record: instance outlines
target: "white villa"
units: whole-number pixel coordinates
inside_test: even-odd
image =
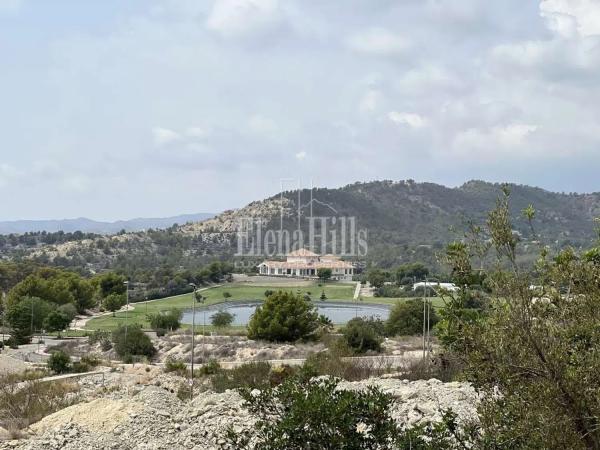
[[[350,262],[342,261],[339,257],[330,254],[321,256],[306,249],[300,249],[287,254],[287,261],[278,261],[266,260],[257,266],[260,274],[265,275],[295,277],[317,277],[317,270],[322,268],[331,269],[332,273],[332,279],[339,280],[347,280],[351,281],[354,273],[354,267]]]
[[[460,288],[453,283],[443,283],[437,282],[427,281],[425,282],[418,282],[413,284],[413,290],[420,288],[424,288],[426,287],[434,290],[441,289],[451,292],[456,292]]]

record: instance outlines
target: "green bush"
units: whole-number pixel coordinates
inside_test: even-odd
[[[187,366],[184,361],[179,360],[169,356],[165,361],[164,368],[164,372],[169,373],[175,373],[183,377],[187,376],[188,372]]]
[[[387,336],[395,336],[399,335],[403,336],[421,334],[423,330],[423,311],[424,303],[422,299],[411,299],[406,301],[396,303],[390,312],[389,316],[385,324],[385,331]],[[432,306],[430,309],[430,324],[432,328],[439,320],[435,310]]]
[[[183,314],[181,310],[173,308],[168,311],[161,311],[155,314],[148,314],[147,318],[150,323],[151,328],[159,334],[159,335],[164,334],[164,330],[173,331],[179,329],[181,325],[181,319]]]
[[[131,325],[126,328],[125,326],[121,326],[112,333],[112,338],[115,351],[124,361],[131,362],[136,360],[136,357],[146,357],[151,358],[156,354],[156,350],[151,340],[142,330],[141,325]]]
[[[254,441],[255,448],[263,450],[339,449],[354,450],[377,449],[381,450],[404,449],[452,449],[451,427],[455,425],[453,417],[444,416],[447,421],[438,426],[425,424],[406,429],[398,426],[391,414],[394,398],[372,387],[362,391],[337,390],[338,381],[331,379],[302,380],[294,377],[285,381],[278,387],[265,389],[247,388],[240,391],[250,412],[259,419],[252,430],[239,432],[229,429],[227,439],[233,448],[250,448],[250,442]]]
[[[59,350],[52,352],[47,362],[48,368],[57,374],[61,374],[69,372],[71,368],[71,358],[66,352]]]
[[[383,324],[380,320],[372,319],[366,319],[358,317],[350,320],[342,331],[342,333],[347,345],[356,353],[364,353],[368,351],[380,352],[381,348],[381,344],[383,340]]]
[[[279,342],[292,342],[301,339],[313,338],[318,326],[318,315],[314,306],[300,295],[296,295],[290,292],[279,291],[266,299],[263,305],[259,306],[251,318],[248,327],[248,339],[262,339]]]
[[[92,345],[100,342],[101,350],[105,352],[112,348],[111,335],[109,331],[103,330],[96,330],[88,336],[88,344]]]
[[[226,311],[221,310],[212,315],[211,319],[211,323],[213,326],[221,328],[230,326],[234,319],[234,315]]]
[[[268,297],[274,294],[275,292],[274,290],[267,289],[264,293],[265,297]]]

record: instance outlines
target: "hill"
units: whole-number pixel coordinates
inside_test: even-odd
[[[21,234],[29,232],[47,232],[52,233],[61,231],[67,233],[72,233],[79,231],[84,233],[107,234],[115,234],[122,230],[129,231],[136,231],[145,230],[151,228],[162,229],[167,228],[175,224],[184,224],[188,222],[202,221],[215,216],[215,214],[207,213],[196,213],[163,218],[138,218],[127,220],[121,220],[112,222],[102,221],[97,221],[86,218],[67,219],[55,220],[32,220],[0,221],[0,234]]]
[[[237,248],[236,230],[242,218],[261,218],[267,229],[278,230],[280,225],[291,232],[299,228],[306,233],[311,207],[313,216],[354,217],[358,228],[367,230],[368,254],[357,259],[373,262],[383,267],[418,260],[434,264],[437,253],[450,241],[461,237],[469,219],[481,224],[501,192],[501,185],[479,181],[470,181],[455,189],[431,183],[408,181],[379,181],[353,184],[337,189],[321,188],[311,191],[288,191],[264,200],[251,203],[244,208],[224,212],[211,219],[171,227],[165,230],[152,230],[109,236],[80,236],[79,240],[50,245],[41,243],[0,242],[1,253],[10,258],[33,258],[41,262],[100,270],[111,267],[130,273],[147,269],[155,269],[166,265],[172,268],[191,268],[214,259],[232,259]],[[568,245],[579,247],[591,246],[595,237],[594,218],[600,216],[600,194],[563,194],[523,185],[510,185],[512,211],[515,218],[515,228],[527,245],[534,237],[525,220],[520,217],[520,211],[532,203],[537,211],[535,226],[538,239],[555,249]],[[251,265],[264,258],[259,255],[254,258],[244,258],[243,262]]]

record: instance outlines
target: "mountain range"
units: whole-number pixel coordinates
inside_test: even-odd
[[[108,234],[114,234],[124,230],[129,232],[145,230],[150,228],[161,229],[167,228],[175,224],[184,224],[188,222],[196,222],[205,220],[214,217],[216,214],[208,213],[195,213],[162,218],[136,218],[128,220],[121,220],[112,222],[91,220],[87,218],[64,219],[54,220],[30,220],[0,221],[0,234],[12,234],[10,233],[22,234],[28,232],[55,232],[62,231],[66,233],[78,231],[85,233]]]
[[[305,231],[309,215],[318,216],[355,217],[357,227],[367,231],[368,254],[355,260],[387,267],[407,262],[420,261],[437,265],[437,255],[447,243],[463,236],[469,222],[483,224],[502,192],[502,184],[474,180],[454,188],[432,183],[418,183],[412,180],[400,181],[385,180],[352,184],[339,188],[320,188],[312,190],[287,191],[263,200],[253,202],[240,209],[226,211],[201,222],[184,219],[170,219],[184,224],[162,230],[157,229],[102,236],[84,236],[72,241],[51,245],[39,238],[0,240],[0,256],[7,258],[34,258],[44,263],[87,268],[97,271],[112,268],[127,272],[145,270],[165,266],[190,269],[215,259],[233,260],[237,249],[237,229],[242,219],[260,218],[268,229],[278,230],[280,226],[291,232],[300,228]],[[509,184],[514,230],[523,238],[522,255],[531,261],[539,248],[536,244],[540,241],[555,251],[569,244],[580,249],[593,246],[597,237],[594,219],[600,216],[600,194],[556,193],[532,186]],[[534,233],[520,212],[529,205],[535,207]],[[265,256],[258,255],[254,258],[242,258],[250,267]]]

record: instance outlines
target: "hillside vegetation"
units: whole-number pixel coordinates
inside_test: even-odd
[[[409,181],[379,181],[353,184],[337,189],[322,188],[313,190],[313,216],[356,217],[357,228],[368,230],[368,255],[363,259],[385,268],[413,260],[436,264],[436,255],[446,243],[460,237],[469,221],[481,223],[501,191],[501,185],[472,180],[455,189],[431,183]],[[230,260],[236,251],[236,230],[242,217],[262,218],[274,229],[278,229],[282,210],[284,228],[292,231],[298,228],[298,201],[300,197],[300,228],[306,231],[310,209],[310,190],[286,192],[261,201],[254,202],[238,210],[224,212],[209,220],[171,227],[165,230],[152,230],[108,236],[78,235],[71,241],[64,241],[64,236],[56,243],[48,243],[48,239],[36,239],[15,235],[0,237],[0,255],[16,260],[25,258],[48,264],[94,270],[114,269],[133,275],[144,270],[163,266],[191,268],[215,259]],[[569,244],[577,248],[589,246],[594,237],[594,218],[600,216],[600,193],[586,194],[556,193],[525,185],[510,185],[512,215],[518,217],[521,210],[533,203],[537,211],[535,225],[538,239],[556,251]],[[526,258],[533,240],[528,223],[523,219],[517,219],[513,225],[524,241],[522,257]],[[246,262],[250,265],[259,261],[259,257]]]

